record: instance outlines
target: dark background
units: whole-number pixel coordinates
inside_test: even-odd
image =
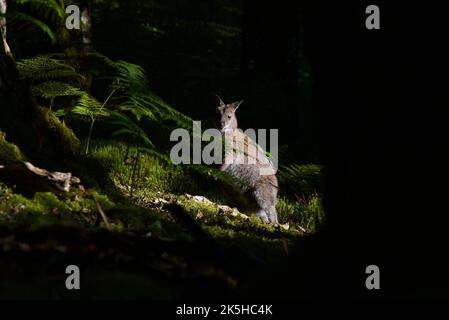
[[[441,79],[435,75],[443,69],[442,22],[439,5],[402,3],[377,3],[381,12],[381,30],[367,31],[360,19],[366,2],[357,5],[337,3],[332,5],[316,3],[305,6],[310,10],[305,24],[312,31],[305,36],[311,62],[316,74],[316,86],[324,161],[327,175],[328,241],[333,243],[329,263],[339,270],[350,270],[347,265],[377,263],[383,272],[383,286],[379,296],[420,296],[430,292],[448,292],[447,226],[444,210],[445,187],[444,183],[446,170],[441,154],[443,144],[442,103],[439,99]],[[343,288],[354,293],[347,285],[350,281],[339,279],[337,293]],[[349,279],[355,279],[354,273],[347,273]]]
[[[170,104],[197,119],[210,119],[214,112],[209,100],[210,94],[217,93],[227,102],[245,99],[238,115],[243,128],[279,128],[286,159],[296,162],[318,162],[324,165],[326,181],[325,206],[327,221],[319,235],[305,241],[294,250],[288,265],[277,266],[261,287],[247,292],[270,296],[278,290],[278,298],[338,297],[365,298],[448,297],[449,286],[448,235],[446,192],[446,163],[441,155],[448,145],[444,112],[448,103],[438,97],[447,90],[443,63],[447,58],[443,51],[445,38],[444,12],[438,2],[413,4],[408,2],[385,3],[304,1],[294,2],[250,1],[218,1],[175,1],[166,6],[159,1],[152,12],[155,23],[163,31],[165,25],[168,36],[155,32],[150,37],[140,29],[139,17],[148,12],[139,10],[140,1],[129,1],[128,12],[116,12],[105,4],[98,24],[94,28],[95,48],[104,54],[143,65],[147,69],[153,89]],[[381,272],[381,290],[375,292],[364,289],[365,267],[371,264],[379,265]],[[381,30],[366,30],[364,9],[370,4],[379,5],[381,13]],[[230,33],[221,42],[210,41],[215,35],[205,32],[204,17],[232,28],[222,31]],[[22,47],[22,55],[26,56],[28,48]],[[287,281],[289,285],[285,291],[282,284]]]

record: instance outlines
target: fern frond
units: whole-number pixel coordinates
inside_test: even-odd
[[[108,117],[111,113],[106,109],[104,108],[104,104],[101,103],[93,97],[87,93],[83,92],[79,99],[71,111],[72,113],[76,114],[90,117],[92,119],[102,116],[103,117]]]
[[[39,55],[29,59],[24,59],[17,61],[17,66],[20,74],[23,78],[27,78],[33,80],[53,80],[55,79],[72,77],[79,78],[85,78],[80,74],[71,66],[65,63],[63,60],[54,58],[56,55],[50,54],[48,55]]]
[[[120,112],[115,111],[111,111],[111,121],[110,119],[111,124],[121,127],[120,129],[116,130],[113,134],[113,136],[122,135],[129,136],[140,139],[148,146],[155,147],[151,141],[148,136],[142,128],[140,128],[136,122],[126,115]]]
[[[52,44],[56,44],[57,37],[55,33],[46,23],[41,20],[38,19],[27,14],[19,12],[13,12],[9,14],[9,18],[12,24],[19,22],[25,25],[33,26],[38,28],[39,29],[46,35],[50,38]]]
[[[58,82],[48,81],[50,82],[45,82],[35,86],[31,86],[31,91],[33,96],[38,96],[51,99],[58,97],[65,96],[81,96],[85,93],[80,89],[72,86],[66,83],[62,82]]]
[[[286,187],[297,193],[308,194],[312,194],[316,192],[321,189],[322,185],[322,171],[323,167],[319,165],[313,164],[308,164],[302,165],[295,164],[288,166],[281,166],[278,171],[278,176],[282,184]]]
[[[191,130],[193,120],[187,116],[173,108],[166,103],[152,91],[148,83],[148,79],[144,69],[138,65],[123,61],[114,61],[96,52],[95,56],[101,59],[115,71],[116,83],[123,94],[120,98],[126,100],[120,104],[120,109],[132,112],[139,121],[142,117],[146,117],[152,120],[170,120],[175,122],[177,126]]]
[[[135,64],[130,63],[125,61],[116,61],[113,65],[117,71],[117,78],[122,85],[129,90],[133,92],[144,92],[147,88],[148,90],[147,83],[148,80],[146,76],[143,68]]]
[[[32,12],[36,12],[37,15],[45,19],[49,19],[53,22],[60,24],[62,24],[64,20],[65,16],[65,8],[69,1],[59,0],[15,0],[19,4],[29,4]]]

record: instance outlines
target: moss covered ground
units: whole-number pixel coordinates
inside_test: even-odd
[[[90,159],[100,164],[111,183],[103,186],[85,184],[82,188],[74,188],[69,192],[60,196],[47,192],[38,192],[28,197],[15,192],[14,187],[0,182],[0,250],[4,255],[0,268],[20,280],[18,285],[0,287],[0,296],[14,297],[14,292],[24,293],[19,288],[34,274],[41,272],[50,281],[43,287],[49,290],[30,290],[28,297],[71,297],[65,290],[50,291],[51,283],[65,276],[60,272],[63,265],[70,262],[81,265],[88,270],[86,280],[92,285],[84,297],[115,297],[173,298],[191,294],[192,289],[199,297],[212,287],[223,295],[243,287],[245,275],[288,258],[290,246],[316,230],[323,218],[320,199],[317,195],[296,202],[281,194],[278,206],[280,225],[263,224],[256,216],[248,216],[229,206],[216,181],[169,163],[157,156],[137,152],[136,148],[117,141],[93,141]],[[23,159],[20,150],[0,136],[1,162],[6,164]],[[96,181],[100,170],[86,170],[84,182]],[[97,281],[98,277],[107,279],[110,290],[103,290]],[[118,282],[125,282],[129,289],[128,295],[119,289]],[[159,295],[143,288],[158,288]]]

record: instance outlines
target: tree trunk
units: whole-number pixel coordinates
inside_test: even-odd
[[[81,12],[81,37],[82,47],[84,52],[87,53],[91,52],[93,50],[92,37],[92,29],[91,31],[92,25],[91,10],[90,1],[88,0],[81,0],[79,1]]]
[[[63,49],[67,54],[68,60],[67,62],[72,65],[77,66],[81,69],[85,77],[85,79],[82,84],[83,90],[90,92],[92,87],[93,77],[90,71],[91,69],[92,59],[89,55],[93,50],[92,34],[91,1],[87,0],[79,0],[78,3],[80,9],[81,17],[80,30],[76,31],[72,30],[68,35],[68,41],[64,42]],[[67,31],[63,28],[65,33]]]

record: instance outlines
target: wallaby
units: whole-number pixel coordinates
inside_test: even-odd
[[[247,203],[252,203],[252,207],[256,210],[256,215],[260,217],[264,222],[278,223],[276,207],[278,188],[278,181],[273,168],[273,174],[261,174],[261,169],[268,166],[272,169],[273,165],[266,156],[264,150],[253,140],[239,129],[237,119],[235,114],[242,101],[235,102],[230,104],[225,104],[220,97],[216,96],[217,110],[219,117],[218,126],[222,134],[223,139],[226,144],[232,143],[231,147],[226,148],[223,163],[219,169],[227,173],[239,181],[239,191],[244,197]]]

